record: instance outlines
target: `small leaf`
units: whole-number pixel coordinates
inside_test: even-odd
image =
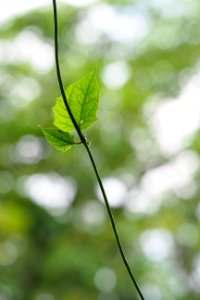
[[[74,143],[74,136],[69,134],[69,133],[61,131],[57,129],[53,128],[46,128],[42,130],[49,143],[53,146],[58,150],[60,150],[64,152],[70,149],[71,147]]]
[[[87,128],[93,124],[97,120],[96,116],[96,112],[98,107],[99,97],[99,91],[96,78],[96,69],[94,71],[85,76],[75,83],[69,86],[67,90],[65,91],[69,105],[71,109],[73,115],[77,123],[82,130]],[[75,130],[74,126],[64,104],[62,97],[58,97],[56,100],[56,104],[53,108],[55,118],[54,125],[61,130],[66,132],[70,132]]]

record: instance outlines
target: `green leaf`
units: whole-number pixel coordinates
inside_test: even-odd
[[[69,134],[69,133],[61,131],[57,129],[51,128],[46,128],[42,130],[49,143],[53,146],[58,150],[60,150],[64,152],[70,149],[71,147],[74,143],[74,136]]]
[[[75,119],[80,128],[83,130],[90,126],[97,120],[96,116],[96,112],[98,107],[99,97],[99,91],[96,78],[96,69],[94,71],[85,76],[75,83],[69,86],[67,90],[65,91],[70,108]],[[55,118],[54,125],[61,130],[66,132],[70,132],[75,130],[74,126],[67,111],[63,101],[62,97],[58,97],[56,100],[56,104],[53,108]]]

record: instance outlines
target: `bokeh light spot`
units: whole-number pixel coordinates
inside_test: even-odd
[[[96,201],[91,200],[84,203],[80,208],[75,219],[75,225],[80,229],[86,230],[87,231],[93,234],[99,233],[105,220],[105,210],[104,206],[100,203]]]
[[[100,269],[96,272],[94,279],[95,284],[98,289],[103,292],[107,292],[112,291],[116,284],[116,276],[114,272],[110,269],[105,267]]]
[[[124,202],[125,202],[126,188],[124,183],[120,180],[116,178],[113,177],[103,178],[103,183],[108,199],[110,206],[114,207],[118,207],[123,206]],[[104,203],[103,197],[99,187],[98,185],[96,190],[98,198]]]
[[[14,152],[14,156],[16,160],[16,161],[27,164],[34,164],[40,161],[43,157],[44,152],[43,147],[43,146],[40,139],[34,136],[30,135],[25,135],[27,136],[22,136],[20,140],[18,141]]]
[[[119,88],[123,86],[128,80],[130,78],[131,74],[130,70],[128,66],[125,62],[121,61],[117,61],[108,65],[103,69],[102,74],[101,76],[104,83],[104,84],[110,88]]]
[[[36,203],[47,209],[51,214],[56,216],[64,213],[71,203],[72,202],[76,192],[76,185],[71,179],[62,177],[56,173],[50,173],[48,174],[35,174],[27,177],[23,177],[18,180],[19,189],[20,191],[20,185],[22,190],[21,192],[32,199]]]
[[[32,101],[39,97],[41,91],[39,83],[34,79],[30,77],[26,77],[17,81],[13,86],[11,93],[12,104],[13,104],[17,107],[22,108],[27,105]]]
[[[153,262],[161,262],[166,259],[170,257],[173,253],[174,245],[172,236],[170,232],[165,229],[154,229],[150,230],[147,230],[142,233],[140,237],[140,242],[141,248],[144,254],[147,258],[149,260]]]

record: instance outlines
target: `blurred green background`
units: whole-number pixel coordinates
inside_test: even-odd
[[[200,298],[200,245],[199,224],[200,218],[199,189],[200,115],[200,0],[139,0],[99,1],[76,1],[59,5],[59,28],[61,68],[65,87],[97,67],[101,96],[97,122],[86,134],[105,185],[124,249],[130,265],[147,300],[196,300]],[[81,145],[64,154],[52,149],[45,140],[38,125],[45,127],[51,126],[53,119],[52,108],[59,93],[54,64],[53,43],[53,22],[52,9],[50,4],[1,22],[0,37],[0,196],[0,300],[82,300],[86,299],[109,300],[130,300],[138,298],[120,258],[107,214],[98,189],[87,155]]]

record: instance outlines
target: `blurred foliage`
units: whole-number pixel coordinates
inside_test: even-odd
[[[151,125],[151,118],[159,104],[177,98],[191,77],[199,74],[200,23],[200,0],[167,1],[163,9],[160,1],[127,1],[102,1],[83,7],[59,6],[59,27],[61,68],[65,87],[77,80],[97,66],[100,82],[101,98],[97,123],[87,134],[102,177],[116,180],[114,186],[110,185],[109,197],[118,197],[118,186],[125,188],[123,202],[117,207],[112,207],[127,258],[147,300],[192,300],[199,299],[200,261],[199,251],[200,247],[199,229],[200,211],[199,198],[200,192],[198,183],[200,178],[198,163],[200,148],[200,136],[196,129],[185,144],[172,154],[164,152]],[[48,127],[54,119],[51,110],[59,93],[53,61],[53,24],[52,9],[48,7],[15,18],[0,27],[0,42],[2,50],[0,54],[1,75],[0,82],[0,195],[0,299],[11,300],[71,300],[98,299],[121,300],[138,299],[121,261],[104,206],[98,197],[95,178],[84,150],[80,145],[65,155],[51,148],[45,140],[38,125]],[[134,210],[135,198],[146,175],[160,167],[168,165],[186,152],[195,155],[196,172],[192,173],[190,180],[184,186],[171,188],[161,195],[149,197],[152,202],[146,210]],[[136,39],[123,30],[125,20],[136,20],[140,23],[134,34],[145,31]],[[113,26],[109,19],[114,13],[115,25],[121,32],[113,32]],[[142,196],[135,199],[143,202]],[[98,12],[102,12],[98,20]]]

